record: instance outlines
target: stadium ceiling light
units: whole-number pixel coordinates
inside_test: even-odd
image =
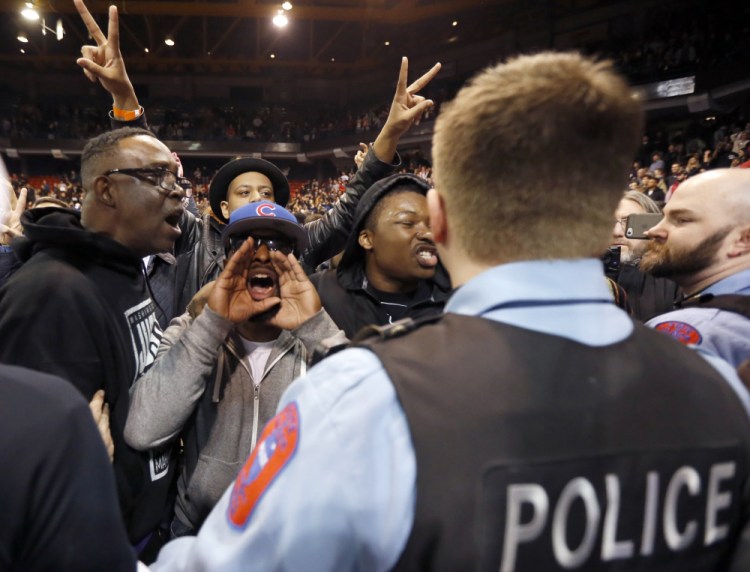
[[[144,52],[147,53],[149,53],[149,48],[145,47],[147,48],[144,48]]]
[[[34,6],[32,2],[25,2],[25,8],[21,11],[21,15],[26,19],[30,21],[38,21],[40,17]]]
[[[387,41],[387,39],[384,43],[385,46],[390,46],[390,41]]]
[[[63,25],[62,19],[58,19],[54,30],[47,26],[45,20],[42,20],[41,26],[42,30],[42,35],[46,36],[48,31],[55,34],[58,41],[60,41],[64,38],[65,32]]]
[[[285,1],[282,5],[282,9],[286,11],[292,10],[293,6],[290,1]]]
[[[287,26],[289,21],[287,17],[281,9],[274,17],[272,21],[276,27],[283,28]]]
[[[62,40],[65,34],[65,32],[62,19],[58,19],[56,23],[55,34],[56,34],[56,38],[59,42],[60,41]]]
[[[24,54],[26,53],[25,50],[26,49],[21,48],[20,51],[20,53]]]
[[[269,57],[272,59],[275,59],[276,55],[275,57],[275,54],[271,53]]]
[[[164,42],[167,46],[171,47],[175,45],[175,42],[172,36],[173,35],[167,35],[164,40]]]
[[[29,41],[25,33],[23,32],[19,32],[17,36],[17,40],[22,43],[28,43]]]

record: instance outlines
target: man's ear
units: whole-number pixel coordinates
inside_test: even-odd
[[[435,188],[429,190],[426,197],[429,216],[430,218],[430,226],[433,237],[436,243],[441,244],[446,242],[448,234],[447,223],[445,212],[445,204],[443,198]]]
[[[110,207],[116,206],[115,194],[115,190],[109,177],[104,176],[100,176],[94,179],[92,187],[98,202]]]
[[[372,250],[373,246],[372,245],[372,239],[370,231],[368,229],[364,229],[360,231],[358,238],[358,242],[361,247],[367,251]]]
[[[229,220],[230,214],[227,201],[221,201],[220,205],[221,211],[221,213],[225,219],[225,220]]]
[[[739,236],[733,243],[729,253],[729,257],[735,257],[750,254],[750,225],[741,229]]]

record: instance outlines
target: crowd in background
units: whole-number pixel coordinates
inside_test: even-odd
[[[151,128],[164,140],[226,140],[271,142],[290,141],[303,143],[333,137],[378,131],[387,117],[388,106],[362,104],[339,107],[323,107],[229,103],[222,106],[183,102],[178,107],[159,100],[149,102],[148,115]],[[621,70],[637,83],[715,67],[732,55],[741,56],[750,46],[749,26],[743,19],[732,19],[730,12],[719,10],[706,14],[687,5],[683,11],[656,8],[645,16],[647,23],[644,36],[624,43],[615,41],[588,45],[588,49],[613,59]],[[680,182],[704,170],[721,167],[749,166],[750,158],[747,148],[750,138],[750,126],[739,113],[719,118],[712,116],[676,125],[652,125],[645,136],[629,177],[629,188],[640,191],[661,202],[671,197]],[[82,106],[77,102],[14,102],[6,96],[0,103],[0,137],[85,139],[109,128],[109,121],[98,102]],[[290,177],[292,191],[291,210],[307,215],[325,213],[342,193],[351,172],[340,172],[337,176],[319,179]],[[80,209],[81,189],[78,173],[65,174],[33,173],[12,175],[14,188],[28,187],[30,204],[37,197],[51,196]],[[187,175],[193,182],[193,197],[200,212],[208,210],[207,189],[214,171],[206,166],[188,167]],[[440,85],[428,94],[437,103],[422,119],[430,119],[439,112],[440,102],[451,99],[460,81]],[[405,166],[404,172],[413,172],[429,180],[429,167],[418,163]]]
[[[177,105],[149,101],[148,115],[150,127],[162,140],[212,140],[258,142],[309,142],[347,135],[379,131],[388,115],[388,106],[382,105],[369,107],[353,106],[314,109],[309,106],[260,105],[256,107],[247,104],[207,105],[181,103]],[[26,102],[19,104],[0,102],[0,137],[53,139],[85,139],[106,130],[109,125],[108,119],[102,111],[107,105],[93,102],[87,107],[79,108],[71,104],[51,102]],[[433,108],[424,115],[423,120],[433,119],[435,112]]]
[[[742,117],[734,116],[675,126],[653,126],[644,137],[630,172],[623,184],[631,189],[639,191],[662,203],[670,198],[681,182],[703,171],[718,168],[737,167],[750,168],[750,123],[746,123]],[[353,171],[341,171],[334,177],[303,179],[290,176],[291,197],[288,208],[303,218],[313,214],[323,214],[330,209],[345,189],[346,182],[353,176]],[[16,189],[27,187],[29,205],[37,198],[51,196],[68,203],[72,208],[79,208],[82,191],[78,172],[53,175],[11,175],[12,183]],[[199,212],[206,212],[209,208],[207,196],[208,186],[214,173],[206,165],[193,166],[188,159],[185,174],[193,183],[193,197]],[[431,169],[423,158],[406,159],[401,172],[413,173],[431,182]]]
[[[740,121],[727,124],[721,124],[706,137],[702,137],[692,129],[678,129],[668,134],[662,130],[654,130],[652,135],[644,135],[641,145],[630,174],[629,188],[646,194],[658,203],[664,203],[668,201],[682,182],[701,172],[717,168],[750,168],[750,123],[742,125]]]
[[[149,124],[162,140],[215,140],[271,142],[306,142],[379,130],[387,116],[388,106],[365,101],[345,106],[273,105],[235,101],[218,105],[210,102],[161,101],[151,99],[148,108]],[[723,63],[741,61],[750,47],[750,28],[744,19],[732,18],[732,13],[718,10],[708,14],[687,5],[683,11],[656,8],[646,16],[647,22],[643,38],[628,36],[626,41],[593,42],[584,49],[615,61],[618,68],[636,84],[712,70]],[[0,137],[59,139],[86,139],[108,128],[108,120],[99,101],[76,102],[14,100],[6,95],[0,102]],[[439,112],[440,102],[451,100],[464,78],[456,78],[425,93],[437,103],[422,119],[429,120]]]
[[[303,219],[311,214],[325,214],[345,191],[346,184],[353,175],[354,171],[342,171],[337,176],[319,180],[315,179],[303,180],[290,179],[291,196],[288,206],[289,210],[300,215]],[[38,198],[52,197],[64,202],[72,208],[79,209],[83,192],[78,171],[74,171],[65,174],[32,176],[15,174],[11,175],[11,182],[16,192],[24,186],[27,190],[27,201],[30,207]],[[206,166],[199,166],[184,174],[193,182],[192,195],[199,212],[204,213],[210,209],[208,201],[208,187],[213,174],[208,172]],[[431,168],[420,161],[406,162],[399,172],[416,174],[431,183]]]

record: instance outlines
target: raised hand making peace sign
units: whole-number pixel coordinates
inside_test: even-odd
[[[86,76],[92,82],[99,81],[104,88],[113,96],[113,107],[124,110],[136,110],[140,108],[133,86],[129,79],[120,50],[119,41],[119,25],[117,7],[109,6],[109,20],[107,37],[105,36],[82,0],[73,1],[96,46],[86,45],[81,48],[82,57],[75,62],[83,69]]]
[[[401,65],[396,90],[386,123],[372,146],[376,156],[383,161],[390,162],[395,154],[398,141],[408,130],[413,124],[418,123],[423,113],[434,105],[433,101],[416,94],[428,84],[437,74],[441,68],[441,64],[437,63],[423,75],[407,87],[408,65],[408,58],[402,57]]]
[[[386,124],[397,130],[401,136],[414,124],[418,124],[423,113],[435,104],[434,102],[416,94],[432,80],[441,68],[441,64],[437,63],[427,72],[407,87],[408,59],[403,56],[396,91]]]

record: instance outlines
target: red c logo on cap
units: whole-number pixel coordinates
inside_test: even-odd
[[[266,203],[258,206],[256,210],[257,215],[261,216],[265,216],[276,217],[274,212],[276,207],[277,206]]]

